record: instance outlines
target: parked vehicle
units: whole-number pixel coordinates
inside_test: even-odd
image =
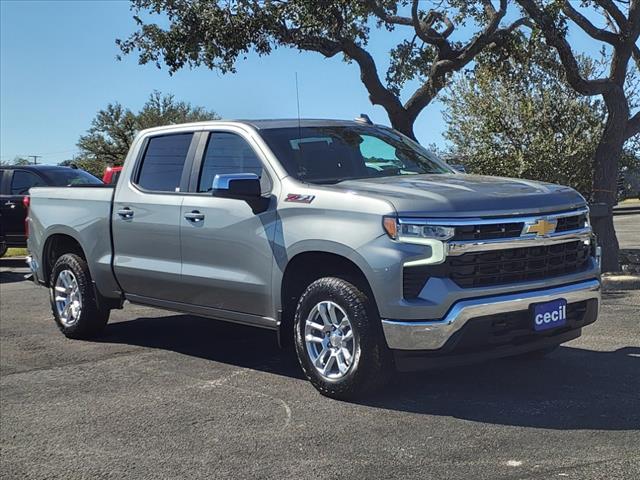
[[[110,166],[105,168],[102,181],[106,184],[110,185],[111,184],[116,184],[122,170],[122,166]]]
[[[48,287],[57,327],[69,338],[88,338],[101,332],[112,309],[121,307],[124,300],[268,329],[276,332],[281,344],[293,343],[305,375],[323,395],[348,399],[382,385],[394,369],[405,371],[514,355],[540,356],[581,335],[581,329],[597,319],[600,297],[599,265],[584,199],[571,188],[538,182],[458,173],[410,139],[391,129],[361,122],[318,120],[268,120],[260,121],[215,121],[143,130],[135,139],[115,188],[33,188],[29,218],[29,262],[36,282]]]
[[[101,184],[100,180],[82,170],[65,167],[46,165],[29,165],[25,166],[0,166],[0,256],[4,255],[8,247],[26,247],[25,221],[27,208],[29,203],[29,191],[30,187],[47,186],[66,186],[78,184]]]

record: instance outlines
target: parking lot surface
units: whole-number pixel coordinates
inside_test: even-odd
[[[290,478],[309,479],[360,478],[481,479],[570,478],[581,479],[640,479],[640,290],[605,293],[600,320],[585,329],[582,337],[565,345],[542,361],[502,360],[468,367],[399,376],[386,390],[354,404],[322,398],[304,378],[291,351],[279,351],[273,333],[131,305],[113,313],[105,334],[95,341],[70,341],[59,333],[50,315],[47,291],[22,279],[26,272],[19,260],[1,259],[0,312],[0,475],[4,478],[150,478]]]

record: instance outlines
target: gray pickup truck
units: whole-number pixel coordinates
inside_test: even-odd
[[[104,329],[111,309],[133,302],[273,330],[281,344],[293,343],[303,371],[320,393],[336,398],[354,397],[381,385],[394,370],[406,371],[508,356],[539,356],[580,335],[583,327],[597,320],[600,299],[599,260],[584,198],[570,188],[540,182],[460,174],[413,141],[391,129],[360,121],[310,120],[217,121],[162,127],[142,131],[135,139],[116,187],[32,188],[28,219],[30,264],[36,282],[49,288],[53,315],[60,330],[69,338],[89,338]]]

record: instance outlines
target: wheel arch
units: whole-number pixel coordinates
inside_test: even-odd
[[[58,258],[65,254],[70,253],[76,254],[86,261],[86,255],[78,239],[68,232],[58,232],[50,234],[44,243],[42,251],[42,264],[45,286],[49,286],[50,276],[54,265]]]
[[[278,298],[280,309],[280,318],[278,335],[280,344],[285,345],[289,343],[293,324],[293,319],[298,300],[308,285],[319,278],[331,276],[342,278],[352,283],[361,289],[369,298],[373,307],[377,309],[376,300],[369,281],[365,272],[368,269],[362,267],[357,260],[343,252],[328,251],[329,250],[310,250],[300,251],[290,258],[284,269],[280,282],[275,284],[279,286]]]

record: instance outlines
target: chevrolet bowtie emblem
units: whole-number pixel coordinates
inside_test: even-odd
[[[532,223],[526,225],[524,234],[535,234],[538,236],[545,236],[555,232],[557,224],[557,219],[550,219],[541,218]]]

